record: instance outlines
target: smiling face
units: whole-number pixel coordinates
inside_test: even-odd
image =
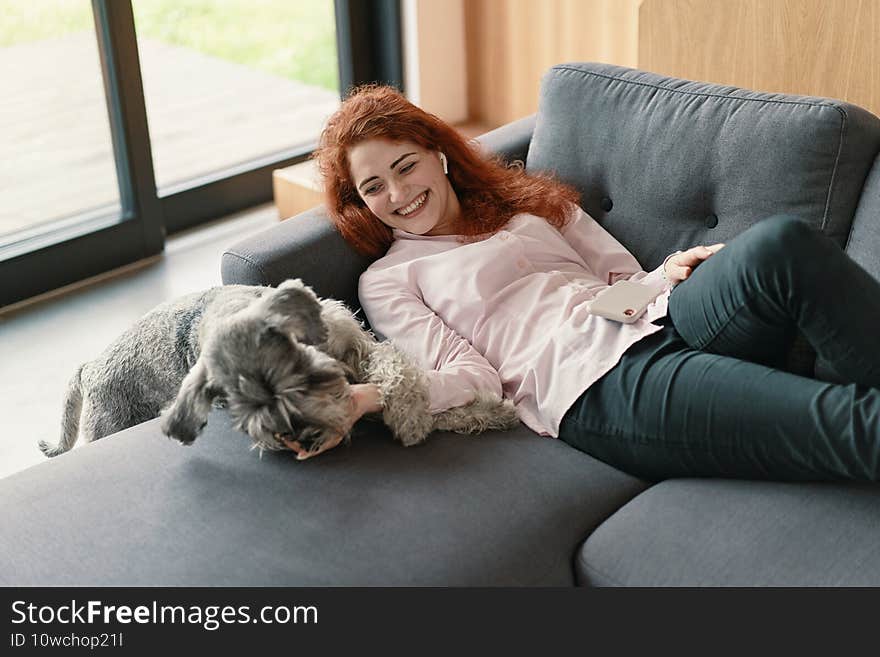
[[[374,215],[387,226],[420,235],[449,235],[455,233],[454,226],[460,214],[458,199],[446,175],[438,152],[425,149],[413,143],[371,139],[353,146],[348,152],[350,174],[360,196]]]

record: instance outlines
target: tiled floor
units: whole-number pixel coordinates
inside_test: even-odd
[[[148,310],[160,302],[191,291],[220,284],[220,255],[225,248],[242,237],[278,222],[275,207],[270,204],[230,216],[169,238],[162,256],[94,281],[54,297],[0,313],[0,473],[3,477],[45,460],[37,447],[38,440],[58,441],[63,396],[69,379],[79,364],[95,356],[120,333]]]

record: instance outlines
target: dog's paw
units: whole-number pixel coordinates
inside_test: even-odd
[[[170,435],[166,436],[171,440],[180,444],[184,446],[189,446],[193,444],[195,440],[195,436],[189,437]]]
[[[160,424],[160,429],[164,435],[173,440],[187,446],[192,444],[206,425],[207,421],[197,424],[191,424],[179,422],[175,422],[173,416],[166,413],[162,417]]]
[[[41,452],[48,458],[52,458],[61,454],[68,450],[62,445],[53,445],[45,440],[39,440],[38,445]]]

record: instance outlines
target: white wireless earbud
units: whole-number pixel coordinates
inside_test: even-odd
[[[444,153],[440,152],[439,155],[443,168],[443,172],[448,175],[448,166],[447,159]]]

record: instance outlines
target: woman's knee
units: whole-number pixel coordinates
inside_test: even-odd
[[[819,233],[808,224],[799,218],[787,215],[777,215],[761,221],[751,227],[741,235],[743,246],[747,252],[750,266],[764,268],[771,268],[792,257],[804,257],[809,255],[812,251]]]

